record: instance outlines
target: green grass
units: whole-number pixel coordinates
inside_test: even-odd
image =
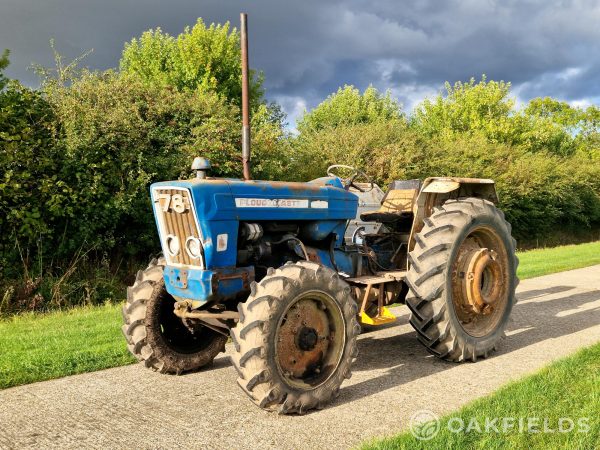
[[[120,329],[121,321],[120,307],[115,305],[108,305],[99,307],[88,307],[50,313],[43,315],[28,313],[0,321],[0,389],[18,385],[127,364],[134,361],[124,345],[124,340]]]
[[[440,431],[433,439],[425,441],[416,439],[409,430],[394,437],[366,443],[362,446],[363,450],[448,448],[446,449],[514,449],[518,448],[535,449],[594,449],[600,447],[600,344],[597,344],[549,366],[534,375],[505,386],[489,396],[480,399],[468,405],[457,412],[442,418]],[[575,430],[571,432],[537,433],[527,431],[527,418],[539,418],[539,425],[532,425],[542,431],[545,418],[549,429],[558,430],[559,418],[573,419]],[[485,418],[491,420],[498,418],[498,431],[477,432],[474,424],[471,432],[450,432],[448,425],[450,420],[450,429],[466,429],[473,420],[485,431]],[[504,432],[501,423],[504,418],[515,418],[515,429]],[[590,430],[583,432],[578,421],[585,418]],[[565,420],[562,427],[570,427],[569,423]],[[519,429],[520,418],[524,425]]]
[[[120,307],[115,305],[107,305],[100,307],[77,308],[66,311],[43,314],[22,314],[9,319],[0,320],[0,389],[18,385],[127,364],[133,362],[133,358],[127,352],[120,329],[121,324]],[[600,263],[600,242],[524,252],[519,254],[520,260],[519,275],[522,279]]]
[[[518,275],[520,279],[525,279],[568,270],[580,268],[596,264],[600,264],[600,241],[590,243],[574,245],[570,245],[544,249],[537,249],[518,253],[520,262],[518,270]]]

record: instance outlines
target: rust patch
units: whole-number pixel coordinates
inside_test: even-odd
[[[462,309],[467,309],[477,314],[488,314],[491,310],[492,306],[497,302],[501,293],[501,287],[503,278],[502,269],[498,261],[498,257],[495,251],[484,248],[471,244],[462,249],[457,260],[457,268],[460,280],[456,287],[455,298],[460,300]]]
[[[306,253],[308,256],[308,260],[314,262],[321,264],[321,259],[316,249],[312,247],[307,247],[305,246]]]
[[[464,329],[473,336],[483,336],[493,329],[508,301],[508,275],[507,268],[508,262],[506,252],[500,239],[494,230],[482,227],[474,230],[461,245],[454,261],[451,274],[452,284],[452,302],[456,315]]]
[[[215,290],[219,281],[223,280],[242,279],[243,287],[245,289],[249,289],[250,281],[250,275],[248,271],[243,270],[230,273],[223,273],[218,271],[214,271],[213,276],[211,281]]]
[[[326,355],[332,338],[327,314],[319,307],[317,302],[307,299],[298,302],[289,309],[279,330],[278,335],[277,350],[279,365],[284,373],[295,378],[303,378],[312,373],[320,373],[323,356]]]

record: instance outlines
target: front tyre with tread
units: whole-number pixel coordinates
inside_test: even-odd
[[[240,319],[236,327],[230,331],[235,348],[232,361],[238,373],[238,384],[257,406],[267,410],[278,411],[282,414],[296,413],[301,414],[314,408],[321,409],[332,398],[338,395],[341,383],[351,375],[350,367],[357,355],[356,339],[361,330],[357,320],[357,306],[349,287],[333,270],[310,261],[301,261],[293,264],[289,263],[276,270],[269,269],[267,276],[258,283],[253,283],[248,301],[238,304]]]
[[[122,310],[124,324],[122,330],[129,350],[138,361],[143,362],[145,366],[161,373],[177,374],[198,369],[212,362],[219,353],[224,351],[227,337],[203,326],[196,327],[192,333],[174,313],[174,299],[166,292],[163,274],[165,262],[162,258],[152,260],[146,270],[138,272],[134,285],[127,289],[127,301]]]

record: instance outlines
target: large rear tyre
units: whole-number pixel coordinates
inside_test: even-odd
[[[418,334],[418,339],[434,356],[451,361],[475,360],[480,357],[487,357],[496,347],[503,335],[513,306],[516,301],[515,292],[518,281],[516,274],[518,260],[515,254],[516,241],[511,237],[511,225],[504,219],[504,214],[489,201],[475,198],[461,198],[447,201],[425,220],[424,228],[415,237],[415,247],[409,254],[410,267],[406,281],[410,288],[406,303],[411,312],[410,322]]]
[[[165,289],[163,276],[164,258],[159,260],[154,259],[145,270],[138,272],[135,283],[127,291],[127,301],[122,310],[124,323],[122,329],[130,352],[147,367],[162,373],[180,374],[184,372],[198,369],[210,363],[224,349],[227,337],[201,325],[191,330],[174,314],[174,299]]]
[[[357,307],[347,284],[341,280],[335,271],[312,262],[303,261],[295,264],[289,263],[275,271],[270,270],[266,277],[252,287],[251,294],[246,302],[239,304],[240,321],[230,333],[236,350],[231,360],[238,373],[238,384],[254,403],[265,410],[276,410],[283,414],[294,413],[301,414],[313,408],[321,408],[333,397],[337,396],[340,386],[344,379],[350,377],[350,367],[357,354],[356,339],[361,330],[356,318]]]

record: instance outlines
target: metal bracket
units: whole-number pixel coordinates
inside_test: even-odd
[[[170,284],[178,288],[182,289],[186,289],[188,285],[188,270],[185,269],[169,268],[169,278]]]

